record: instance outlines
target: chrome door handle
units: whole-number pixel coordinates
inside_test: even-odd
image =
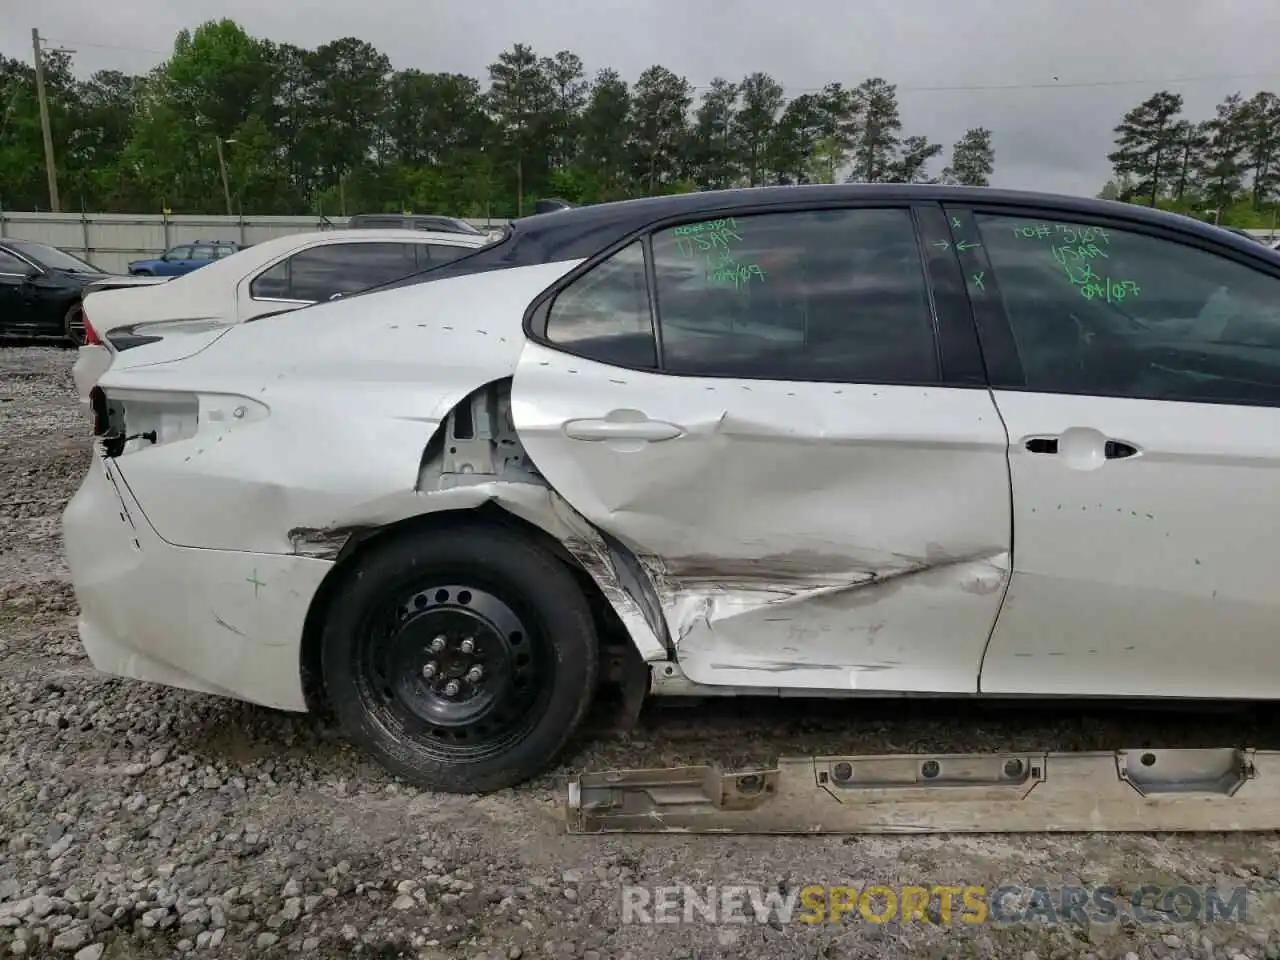
[[[633,422],[602,419],[582,419],[567,422],[564,427],[565,435],[571,439],[589,441],[628,440],[637,440],[656,442],[678,438],[684,434],[684,429],[678,425],[666,422],[645,420]]]

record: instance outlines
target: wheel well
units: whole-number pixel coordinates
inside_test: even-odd
[[[556,539],[545,531],[493,504],[488,503],[473,509],[440,511],[405,519],[351,539],[338,555],[334,566],[325,577],[312,600],[304,622],[300,658],[300,672],[307,709],[323,716],[331,715],[324,688],[321,654],[323,628],[334,593],[359,559],[393,538],[408,537],[481,522],[519,531],[547,548],[567,566],[578,582],[590,605],[602,650],[602,683],[619,683],[619,673],[629,654],[634,655],[634,648],[625,627],[597,584],[571,553]]]

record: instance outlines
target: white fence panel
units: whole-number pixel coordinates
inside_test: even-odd
[[[326,223],[316,216],[249,216],[243,217],[147,214],[93,214],[11,212],[0,210],[0,238],[10,237],[47,243],[80,257],[108,272],[125,274],[129,261],[153,257],[176,244],[201,240],[225,240],[251,244],[286,235],[346,226],[347,218],[333,217]],[[481,229],[507,222],[499,220],[468,220]]]

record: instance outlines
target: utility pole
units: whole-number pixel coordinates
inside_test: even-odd
[[[49,113],[44,81],[41,43],[38,28],[32,28],[32,35],[35,75],[42,132],[51,211],[56,213],[60,211],[55,160],[53,148]]]
[[[223,150],[223,144],[224,142],[220,136],[215,136],[217,155],[224,192],[224,196],[227,214],[229,217],[233,215],[230,191],[228,177]]]

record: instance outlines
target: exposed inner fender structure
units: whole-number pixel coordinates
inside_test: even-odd
[[[424,449],[415,486],[371,504],[359,522],[326,529],[295,529],[288,532],[296,554],[337,559],[390,524],[436,512],[474,509],[491,503],[544,531],[559,541],[591,578],[619,618],[641,657],[647,661],[670,659],[672,644],[661,615],[657,595],[637,559],[594,527],[551,488],[530,462],[510,420],[510,378],[493,382],[469,394],[448,413]]]

